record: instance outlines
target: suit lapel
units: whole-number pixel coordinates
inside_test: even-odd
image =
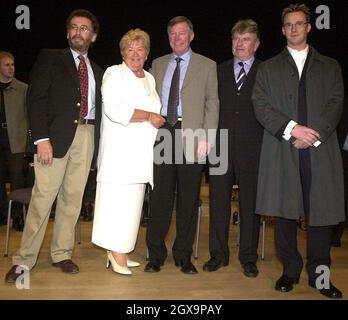
[[[62,50],[62,54],[61,57],[65,66],[70,74],[73,80],[78,86],[80,85],[77,72],[75,61],[74,62],[73,56],[69,48],[67,48]]]
[[[196,81],[196,79],[194,79],[197,73],[199,63],[198,62],[196,58],[196,55],[193,51],[188,65],[188,66],[183,83],[182,87],[182,91],[186,86],[186,85],[190,83],[192,80]]]
[[[169,55],[164,56],[162,63],[159,63],[157,67],[156,85],[157,91],[159,94],[160,96],[162,92],[162,86],[164,79],[168,66],[171,55],[172,54],[167,54]]]
[[[226,74],[227,80],[226,78],[227,83],[231,83],[233,89],[236,93],[238,91],[237,88],[234,72],[234,59],[231,59],[229,65],[229,66],[226,70]]]

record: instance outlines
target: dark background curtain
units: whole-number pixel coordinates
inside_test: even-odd
[[[348,29],[347,25],[348,1],[318,0],[297,1],[279,0],[226,0],[222,1],[216,0],[159,1],[155,0],[86,0],[82,1],[54,0],[41,1],[37,0],[23,0],[19,1],[5,0],[0,2],[0,50],[6,50],[14,53],[16,60],[16,75],[20,80],[27,81],[29,72],[41,48],[63,48],[67,46],[65,20],[72,9],[82,8],[89,9],[98,17],[101,27],[99,36],[95,45],[90,51],[90,56],[104,68],[121,62],[118,43],[123,34],[130,29],[138,27],[143,29],[149,33],[151,38],[151,51],[145,68],[149,68],[153,59],[170,51],[166,30],[167,22],[176,15],[185,15],[190,18],[193,23],[195,31],[195,38],[192,43],[193,50],[209,57],[219,63],[231,57],[231,48],[230,31],[233,24],[240,18],[253,18],[259,25],[261,36],[261,45],[256,56],[263,60],[270,58],[282,50],[285,44],[285,39],[281,32],[281,22],[280,17],[282,9],[291,3],[296,2],[305,3],[310,7],[312,14],[312,31],[309,36],[309,41],[319,52],[337,59],[342,67],[345,81],[347,85],[348,71],[348,52],[347,47]],[[30,10],[30,30],[18,30],[15,25],[16,18],[20,15],[15,12],[17,5],[27,5]],[[330,10],[330,29],[316,29],[316,20],[321,14],[315,12],[319,5],[326,5]]]

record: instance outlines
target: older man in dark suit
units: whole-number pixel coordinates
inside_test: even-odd
[[[248,277],[257,277],[258,271],[256,264],[260,224],[260,216],[255,214],[255,209],[258,167],[263,131],[262,127],[256,119],[253,110],[251,95],[259,62],[255,57],[255,53],[260,44],[257,24],[251,19],[239,20],[231,29],[232,43],[232,53],[234,58],[222,63],[218,66],[218,84],[220,105],[219,128],[216,146],[220,155],[224,154],[223,148],[227,150],[228,158],[228,168],[226,174],[211,175],[209,179],[210,193],[210,227],[209,234],[210,260],[204,264],[203,270],[210,272],[215,271],[229,263],[229,227],[231,212],[231,197],[233,184],[239,184],[240,224],[240,236],[239,259],[242,266],[244,275]],[[219,136],[219,131],[224,129],[228,131],[228,143],[221,143]]]
[[[57,196],[55,220],[51,245],[51,255],[53,266],[58,267],[65,273],[79,273],[79,267],[71,260],[74,243],[74,229],[80,213],[81,203],[93,156],[93,151],[98,149],[95,144],[98,140],[101,106],[101,98],[100,89],[103,73],[102,69],[90,60],[87,55],[89,47],[96,40],[99,27],[96,17],[87,10],[80,9],[72,12],[68,18],[66,23],[69,48],[61,50],[42,50],[31,72],[29,83],[28,98],[28,108],[33,140],[38,149],[34,159],[35,173],[35,183],[29,208],[20,248],[13,258],[13,266],[7,274],[5,280],[8,284],[15,282],[19,275],[17,265],[26,266],[31,270],[36,262],[45,232],[52,205]]]

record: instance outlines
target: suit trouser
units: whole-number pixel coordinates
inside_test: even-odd
[[[26,265],[31,269],[35,265],[45,233],[50,214],[51,208],[54,201],[57,197],[53,234],[51,244],[51,258],[54,263],[71,258],[74,244],[75,234],[75,225],[80,214],[81,203],[93,156],[94,142],[94,126],[90,125],[78,125],[74,139],[64,158],[54,158],[52,165],[41,165],[37,160],[37,154],[34,158],[35,182],[29,207],[26,221],[22,236],[20,249],[13,257],[13,265]]]
[[[298,250],[297,243],[297,221],[277,217],[275,227],[275,242],[278,255],[283,264],[283,274],[295,279],[299,278],[303,265],[303,261],[301,255]],[[310,281],[314,281],[319,274],[315,272],[317,267],[320,265],[324,265],[330,267],[331,263],[330,254],[331,242],[332,226],[315,227],[307,226],[307,263],[306,267]]]
[[[151,194],[150,210],[150,214],[147,228],[146,241],[149,252],[150,261],[155,262],[163,263],[167,256],[167,251],[165,243],[165,239],[170,226],[175,197],[176,194],[176,237],[172,249],[174,259],[178,262],[183,259],[190,258],[192,253],[192,249],[197,221],[197,215],[202,171],[203,167],[201,164],[177,164],[173,162],[172,164],[154,164],[154,188]],[[178,123],[173,128],[166,124],[163,129],[169,129],[173,138],[175,129],[180,130],[182,124]],[[176,149],[173,144],[172,149],[174,158]],[[183,148],[178,148],[181,153]]]
[[[310,156],[309,149],[299,150],[299,172],[302,186],[303,202],[305,216],[307,223],[307,263],[306,267],[310,281],[314,281],[319,274],[316,273],[317,266],[322,265],[330,267],[331,263],[330,254],[332,230],[333,226],[325,226],[315,227],[311,226],[310,215],[310,199],[311,177]],[[297,246],[297,221],[277,217],[275,227],[275,243],[278,255],[283,264],[283,274],[295,279],[299,278],[303,265],[303,261]]]
[[[239,259],[242,264],[249,262],[256,262],[258,257],[257,251],[259,238],[260,220],[260,216],[255,214],[257,183],[257,172],[249,172],[240,169],[235,161],[229,158],[229,166],[225,175],[210,175],[209,180],[210,208],[210,216],[209,239],[210,255],[227,264],[229,261],[229,249],[228,245],[231,210],[231,199],[233,184],[238,181],[239,186],[240,236]]]

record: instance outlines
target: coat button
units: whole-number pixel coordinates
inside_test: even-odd
[[[239,111],[236,111],[235,114],[238,115],[239,113]]]
[[[74,120],[74,123],[77,124],[78,122],[78,120]]]
[[[79,102],[75,105],[78,107],[80,107],[80,102]]]

